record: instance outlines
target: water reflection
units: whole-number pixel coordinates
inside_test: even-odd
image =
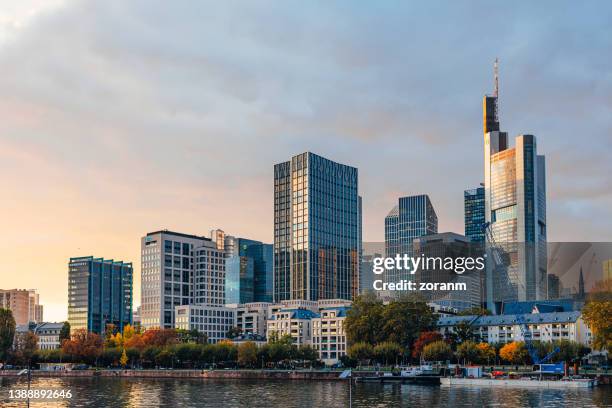
[[[89,406],[138,407],[322,407],[347,407],[349,399],[348,384],[344,382],[269,381],[265,382],[239,380],[157,379],[79,378],[35,378],[31,388],[46,389],[71,389],[74,397],[70,400],[30,402],[32,407],[82,407]],[[428,407],[469,407],[490,406],[518,408],[523,407],[556,407],[560,406],[605,407],[612,401],[612,387],[599,387],[593,390],[538,390],[443,387],[388,384],[359,384],[353,387],[353,407],[423,406]],[[28,387],[24,380],[0,378],[0,406],[5,407],[25,407],[24,401],[9,401],[8,390]]]

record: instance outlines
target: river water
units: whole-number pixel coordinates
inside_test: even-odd
[[[349,407],[349,390],[347,382],[329,381],[266,381],[235,380],[104,378],[33,378],[31,389],[70,389],[73,397],[69,400],[39,401],[30,403],[31,407],[260,407]],[[601,386],[594,389],[572,390],[539,390],[447,387],[391,384],[355,384],[352,390],[353,407],[468,407],[473,408],[486,406],[497,407],[601,407],[612,406],[612,386]],[[26,407],[25,401],[10,400],[9,391],[27,388],[27,382],[13,378],[0,378],[0,407]]]

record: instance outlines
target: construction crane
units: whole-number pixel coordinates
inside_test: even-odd
[[[544,363],[551,359],[553,355],[560,351],[559,347],[557,347],[543,358],[539,358],[538,353],[533,343],[533,334],[526,322],[524,315],[520,314],[517,314],[516,322],[518,323],[521,333],[529,354],[532,360],[534,365],[539,365]],[[509,265],[509,260],[506,253],[497,243],[492,232],[490,222],[486,222],[483,226],[483,230],[485,234],[486,240],[489,244],[491,255],[493,259],[495,269]],[[514,276],[518,285],[522,286],[522,289],[525,290],[525,286],[514,270]],[[509,278],[509,277],[506,273],[507,283],[510,287],[512,283]]]

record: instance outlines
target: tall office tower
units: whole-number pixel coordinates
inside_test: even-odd
[[[337,163],[312,153],[308,152],[293,156],[290,160],[274,166],[274,226],[274,301],[292,299],[316,300],[321,299],[352,299],[358,292],[361,244],[360,240],[361,228],[358,189],[358,168]]]
[[[133,276],[133,264],[87,256],[71,258],[68,265],[68,320],[71,326],[71,330],[82,329],[99,334],[104,334],[107,325],[112,324],[118,330],[122,332],[125,325],[132,324]]]
[[[465,284],[465,290],[445,291],[438,290],[424,291],[419,292],[428,300],[442,306],[464,310],[473,307],[480,306],[483,300],[484,270],[479,270],[475,268],[471,270],[466,270],[459,274],[452,270],[445,269],[442,262],[424,261],[414,277],[415,283],[444,283]],[[448,260],[449,258],[454,260],[467,259],[482,256],[480,248],[473,245],[467,237],[451,232],[447,232],[422,236],[414,239],[413,246],[415,255],[433,259]]]
[[[359,286],[359,293],[362,294],[368,291],[374,291],[373,284],[376,276],[373,271],[374,264],[373,263],[374,258],[381,258],[382,254],[376,253],[372,255],[364,255],[362,258],[360,273]]]
[[[464,210],[465,236],[472,242],[481,243],[485,241],[485,235],[483,230],[483,226],[485,222],[485,205],[484,201],[485,191],[484,187],[477,187],[477,188],[466,190],[464,192]]]
[[[26,325],[30,322],[39,323],[43,322],[43,306],[39,304],[39,296],[35,290],[17,289],[4,290],[0,289],[0,308],[10,309],[15,320],[16,325]]]
[[[547,299],[550,300],[559,299],[561,294],[561,288],[560,281],[558,276],[553,274],[547,274]]]
[[[191,304],[197,302],[216,304],[223,304],[224,280],[225,267],[223,259],[223,251],[218,249],[216,243],[205,237],[162,230],[149,233],[141,239],[142,268],[141,273],[141,323],[144,328],[174,328],[175,306]]]
[[[385,219],[385,257],[392,257],[405,254],[411,255],[413,252],[413,239],[427,235],[438,233],[438,218],[431,202],[427,195],[417,195],[415,196],[400,197],[398,204],[389,213]],[[385,282],[398,282],[403,279],[410,280],[412,276],[409,271],[403,270],[387,270],[384,275]]]
[[[602,279],[604,282],[608,280],[612,280],[612,259],[610,259],[602,262]]]
[[[497,71],[496,74],[496,90],[493,96],[485,96],[483,100],[484,133],[485,223],[489,223],[491,233],[496,245],[506,253],[509,264],[504,267],[494,267],[490,262],[487,271],[487,301],[489,309],[494,310],[495,303],[516,300],[536,300],[545,299],[547,282],[546,269],[546,204],[545,181],[545,157],[537,154],[536,138],[532,135],[522,135],[515,137],[515,148],[509,148],[507,142],[507,133],[499,131]],[[494,242],[486,242],[489,247]]]

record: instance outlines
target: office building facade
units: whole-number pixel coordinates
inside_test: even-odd
[[[337,163],[312,153],[307,152],[295,156],[289,161],[274,165],[274,298],[276,302],[288,299],[316,300],[337,298],[352,299],[358,292],[361,246],[361,222],[360,199],[358,195],[358,168]]]
[[[36,323],[41,323],[43,320],[43,306],[39,304],[39,296],[34,289],[27,290],[25,289],[14,289],[6,290],[0,289],[0,308],[10,309],[17,325],[26,325],[31,322]]]
[[[108,325],[113,325],[119,331],[123,331],[124,326],[132,323],[133,279],[133,268],[131,263],[87,256],[71,258],[68,265],[68,320],[71,326],[71,330],[82,329],[103,335]]]
[[[485,234],[483,230],[483,226],[485,222],[485,202],[484,204],[485,191],[484,187],[477,187],[477,188],[466,190],[464,192],[464,212],[465,236],[472,242],[483,243],[485,240]]]
[[[485,96],[483,101],[484,131],[484,183],[485,223],[489,223],[492,240],[488,239],[486,243],[487,248],[499,248],[506,256],[505,265],[501,266],[489,262],[487,269],[487,304],[490,309],[494,311],[494,304],[502,301],[547,299],[546,211],[545,158],[537,153],[536,138],[532,135],[520,135],[515,138],[515,147],[509,148],[507,133],[501,132],[497,112],[497,94],[490,96]]]
[[[418,195],[398,198],[398,203],[388,214],[385,219],[385,257],[392,257],[405,254],[411,255],[413,252],[413,239],[432,234],[438,233],[438,219],[434,208],[428,195]],[[413,278],[409,271],[403,270],[386,270],[384,276],[386,282],[398,282],[401,280],[409,280]]]
[[[224,243],[226,262],[226,280],[225,285],[226,303],[272,302],[273,296],[273,246],[259,241],[225,235]]]
[[[175,307],[197,303],[221,306],[225,303],[224,293],[225,277],[224,252],[209,238],[164,230],[149,233],[141,239],[141,255],[142,259],[141,280],[141,325],[145,328],[173,328],[175,323]]]

